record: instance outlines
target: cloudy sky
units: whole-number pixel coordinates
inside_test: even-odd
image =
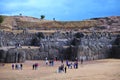
[[[19,15],[21,13],[26,16],[31,16],[35,17],[40,18],[40,15],[45,15],[46,17],[46,19],[51,19],[56,18],[56,20],[80,20],[87,19],[95,17],[113,16],[120,16],[120,0],[0,0],[0,14],[5,15]]]

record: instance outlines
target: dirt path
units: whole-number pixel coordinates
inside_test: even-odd
[[[11,68],[11,64],[5,64],[5,66],[4,67],[0,66],[0,80],[120,80],[120,59],[105,59],[101,60],[98,60],[86,62],[85,61],[83,65],[79,64],[79,68],[77,69],[67,69],[67,73],[58,73],[56,72],[58,67],[61,63],[58,61],[59,62],[55,62],[55,66],[54,67],[46,66],[44,62],[45,61],[26,61],[23,65],[23,70],[12,70]],[[40,66],[39,66],[38,70],[32,70],[32,64],[36,62],[39,63]]]

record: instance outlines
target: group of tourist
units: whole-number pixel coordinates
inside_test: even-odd
[[[54,66],[54,59],[48,60],[46,56],[45,60],[45,64],[50,66]]]
[[[12,64],[11,66],[13,71],[14,70],[22,70],[23,68],[23,64],[21,63],[22,64],[17,63],[16,64]],[[34,63],[32,66],[33,70],[36,70],[38,67],[38,63]]]
[[[49,62],[49,66],[54,66],[54,60],[50,60]]]
[[[23,66],[23,64],[17,64],[19,63],[15,64],[12,64],[12,69],[15,70],[22,70]]]
[[[58,68],[57,72],[59,73],[64,72],[66,73],[67,72],[67,68],[70,69],[75,68],[73,69],[78,69],[78,60],[73,61],[75,62],[70,62],[67,60],[66,59],[66,64],[65,66],[62,59],[61,62],[62,63]],[[80,63],[83,63],[83,59],[82,62]]]
[[[78,67],[78,61],[76,61],[73,63],[71,62],[70,64],[67,60],[66,62],[66,66],[70,69],[74,68],[75,69],[79,68]]]
[[[63,60],[61,60],[61,64],[58,68],[57,72],[59,73],[64,72],[66,73],[67,72],[67,68],[70,69],[75,68],[73,69],[78,69],[78,60],[77,59],[73,62],[70,61],[70,63],[67,59],[66,62],[65,66]],[[17,64],[12,64],[12,69],[15,70],[22,70],[23,66],[23,64],[19,63],[15,63]],[[54,66],[54,59],[50,60],[49,61],[46,57],[45,61],[46,65],[53,66]],[[34,70],[37,70],[38,68],[38,63],[34,63],[32,66],[33,71]],[[83,59],[80,60],[81,64],[83,64]]]
[[[33,66],[33,70],[36,70],[38,67],[38,63],[36,63],[31,66]]]
[[[67,68],[68,67],[64,66],[64,64],[63,64],[59,66],[57,71],[58,73],[65,72],[66,73],[67,72]]]
[[[78,61],[75,61],[74,64],[74,69],[77,69],[78,67]]]

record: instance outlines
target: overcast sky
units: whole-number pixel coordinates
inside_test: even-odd
[[[113,16],[120,16],[120,0],[0,0],[0,14],[11,15],[19,15],[21,13],[26,16],[31,16],[35,17],[40,18],[40,15],[45,15],[47,20],[48,19],[51,20],[51,19],[56,18],[56,20],[80,20],[87,19],[95,17]]]

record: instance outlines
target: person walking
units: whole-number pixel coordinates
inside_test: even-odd
[[[14,71],[15,67],[15,64],[12,64],[12,68]]]
[[[64,69],[65,73],[67,72],[67,68],[66,65]]]
[[[20,67],[22,71],[23,65],[24,64],[20,64]]]
[[[48,65],[49,61],[47,60],[46,59],[45,64]]]
[[[83,64],[83,58],[81,58],[80,62],[81,60],[81,64]]]
[[[38,68],[38,63],[35,63],[34,66],[35,66],[35,70],[39,69]]]
[[[35,68],[35,64],[32,65],[34,71]]]
[[[78,69],[78,61],[76,61],[76,69]]]
[[[18,64],[16,64],[15,67],[16,70],[18,70]]]

